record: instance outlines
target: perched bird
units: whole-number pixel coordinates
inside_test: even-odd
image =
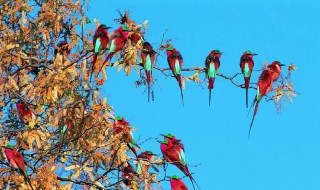
[[[252,104],[250,110],[255,104],[255,107],[249,131],[248,138],[250,137],[251,130],[254,119],[258,109],[259,104],[262,98],[267,94],[268,94],[272,87],[272,75],[271,71],[267,70],[263,70],[263,71],[260,76],[257,85],[257,93]]]
[[[181,148],[177,146],[173,146],[173,144],[169,141],[165,139],[161,141],[160,142],[160,148],[164,158],[167,162],[171,163],[178,167],[185,175],[189,177],[191,181],[194,188],[194,183],[199,187],[198,185],[189,171],[186,161],[185,156],[184,150]]]
[[[182,82],[181,71],[183,62],[183,58],[179,51],[176,50],[173,46],[169,45],[167,48],[166,52],[167,54],[167,60],[170,68],[173,74],[178,82],[180,89],[182,101],[183,106],[184,104],[182,88]]]
[[[58,62],[60,64],[64,63],[66,60],[66,59],[70,53],[71,51],[67,42],[65,41],[61,41],[61,43],[60,41],[54,50],[54,62]]]
[[[33,113],[31,111],[27,106],[22,100],[19,100],[17,104],[16,102],[17,112],[18,110],[18,115],[20,119],[24,124],[28,124],[29,120],[30,122],[33,116]]]
[[[26,169],[24,162],[23,156],[15,149],[13,145],[6,145],[8,146],[4,146],[5,150],[5,154],[9,162],[10,166],[11,167],[16,170],[22,175],[23,175],[26,181],[27,181],[31,188],[33,190],[33,188],[30,179],[29,179],[27,174]]]
[[[114,54],[115,54],[119,51],[123,49],[127,41],[129,33],[129,28],[126,26],[122,26],[115,30],[111,36],[111,39],[109,52],[104,62],[104,63],[110,60]]]
[[[131,34],[131,35],[127,38],[131,40],[131,44],[134,46],[141,40],[143,39],[140,33],[139,34],[139,29],[138,31]]]
[[[123,181],[126,186],[130,186],[132,181],[133,181],[134,177],[136,174],[136,173],[133,167],[130,163],[127,162],[126,166],[124,168],[122,165],[122,175]]]
[[[165,134],[161,134],[166,140],[170,141],[173,145],[174,146],[178,146],[184,150],[184,146],[181,142],[181,140],[177,139],[175,136],[170,133],[166,133],[168,134],[163,135]]]
[[[112,28],[111,27],[107,27],[105,24],[101,24],[95,32],[93,38],[93,40],[94,54],[92,63],[94,67],[94,65],[97,59],[98,54],[106,48],[109,43],[108,29]]]
[[[272,81],[277,81],[280,75],[281,71],[281,66],[285,66],[286,65],[282,64],[278,61],[275,61],[269,65],[268,66],[268,70],[271,71],[272,75]]]
[[[141,53],[141,58],[146,74],[147,78],[148,96],[148,103],[150,99],[150,87],[152,71],[152,68],[154,64],[155,56],[156,52],[153,49],[149,42],[144,42],[143,45]]]
[[[138,155],[138,161],[136,169],[136,173],[140,174],[144,171],[147,171],[148,170],[150,165],[158,172],[160,171],[150,163],[153,159],[155,155],[156,154],[154,154],[150,151],[145,151],[143,152],[142,153]],[[143,163],[147,162],[147,164],[145,164]]]
[[[130,124],[126,121],[124,117],[120,116],[117,116],[113,125],[113,134],[115,135],[121,133],[122,133],[122,140],[126,143],[128,147],[134,154],[138,159],[138,156],[135,148],[133,147],[135,146],[140,149],[140,148],[136,143],[133,138],[133,136],[131,132]]]
[[[216,74],[218,73],[218,70],[220,66],[220,57],[222,54],[223,53],[218,50],[214,50],[210,52],[210,53],[207,57],[205,61],[206,70],[206,74],[209,81],[208,87],[209,91],[209,107],[211,103],[211,91],[213,88]]]
[[[248,90],[250,82],[250,78],[253,70],[254,65],[253,56],[258,55],[248,50],[243,53],[240,59],[240,67],[244,77],[245,82],[246,96],[246,107],[248,107]]]
[[[174,175],[172,176],[171,176],[170,180],[171,190],[188,190],[187,186],[186,186],[178,176]]]

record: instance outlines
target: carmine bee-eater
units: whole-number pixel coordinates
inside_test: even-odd
[[[162,136],[167,140],[171,142],[173,146],[177,146],[181,147],[185,152],[184,147],[184,145],[182,144],[180,139],[178,139],[173,135],[170,133],[166,133],[168,134],[163,135],[165,134],[161,134],[161,136]]]
[[[140,148],[136,143],[133,138],[133,136],[130,130],[130,126],[129,122],[126,121],[124,117],[120,116],[117,116],[113,125],[113,134],[115,135],[121,133],[122,133],[122,140],[126,143],[128,147],[134,154],[138,159],[138,156],[134,147],[135,146],[140,149]]]
[[[19,100],[17,104],[16,102],[17,112],[18,110],[18,115],[21,121],[25,124],[26,124],[32,119],[33,115],[33,114],[29,108],[27,106],[22,100]]]
[[[141,53],[141,58],[146,74],[147,79],[148,97],[148,103],[150,99],[150,85],[151,81],[152,69],[154,64],[155,56],[156,52],[153,49],[149,42],[144,42],[143,45]]]
[[[215,77],[218,72],[218,70],[220,66],[220,57],[222,54],[223,53],[218,50],[214,50],[210,52],[210,53],[207,57],[205,61],[206,70],[206,74],[209,81],[208,87],[209,91],[209,107],[211,103],[211,90],[213,89],[214,85]]]
[[[169,45],[167,48],[166,52],[167,54],[167,60],[170,68],[174,76],[178,82],[180,89],[182,101],[183,107],[184,105],[183,95],[182,88],[182,82],[181,71],[183,62],[183,58],[179,51],[176,50],[173,46]]]
[[[94,53],[92,64],[94,65],[97,59],[98,54],[106,48],[109,43],[108,29],[112,27],[108,27],[104,24],[101,24],[95,32],[93,37],[93,41]]]
[[[263,70],[263,71],[260,76],[257,85],[257,93],[252,104],[250,109],[255,105],[255,107],[249,131],[248,138],[250,138],[250,135],[253,122],[258,109],[259,104],[262,98],[271,90],[272,86],[272,75],[271,71],[267,70]]]
[[[60,41],[54,50],[54,62],[58,62],[59,64],[63,64],[66,60],[71,51],[67,42],[65,41],[61,41],[61,43]]]
[[[154,170],[158,172],[160,171],[150,163],[153,159],[155,155],[156,154],[154,154],[150,151],[145,151],[143,152],[142,153],[138,155],[138,161],[136,169],[136,173],[140,174],[143,173],[143,172],[148,170],[150,165],[151,165]]]
[[[131,185],[131,180],[132,182],[136,173],[134,169],[130,163],[128,161],[127,164],[124,168],[122,165],[122,176],[124,184],[127,186]]]
[[[104,63],[110,60],[114,54],[115,54],[119,51],[123,49],[127,41],[129,33],[129,28],[126,26],[122,26],[115,30],[111,36],[111,39],[109,52],[104,62]]]
[[[33,188],[30,179],[29,179],[27,174],[26,169],[24,162],[23,156],[15,149],[13,145],[6,145],[8,146],[4,146],[5,150],[5,154],[9,162],[10,166],[11,167],[16,170],[22,175],[23,175],[26,181],[27,181],[31,188],[33,190]]]
[[[171,176],[170,180],[171,190],[188,190],[187,186],[186,186],[178,176],[174,175],[172,176]]]
[[[160,148],[164,158],[166,161],[175,165],[187,176],[189,177],[191,181],[194,188],[195,190],[194,182],[198,187],[200,189],[198,185],[189,171],[186,161],[184,151],[183,149],[177,146],[173,146],[173,144],[169,141],[165,139],[161,141],[160,142]]]
[[[269,72],[270,70],[272,74],[272,81],[277,81],[281,73],[281,66],[285,66],[286,65],[282,64],[278,61],[274,61],[272,64],[268,65]]]
[[[246,96],[246,107],[248,107],[248,90],[250,82],[250,78],[253,70],[254,65],[253,56],[258,55],[248,50],[243,53],[240,59],[240,65],[241,71],[243,74],[245,82]]]

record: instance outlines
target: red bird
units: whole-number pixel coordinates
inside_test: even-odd
[[[4,147],[5,149],[5,154],[9,162],[10,166],[11,167],[15,169],[21,174],[23,175],[25,179],[28,183],[30,186],[32,190],[33,188],[30,179],[29,179],[27,174],[26,169],[24,162],[23,156],[15,149],[13,145],[8,145]]]
[[[218,50],[214,50],[210,52],[210,53],[207,57],[205,61],[206,70],[206,74],[209,80],[209,86],[208,84],[209,94],[209,107],[211,103],[211,91],[213,88],[216,74],[218,73],[218,70],[220,66],[220,57],[222,54],[223,53]]]
[[[130,186],[132,181],[133,181],[134,177],[134,175],[137,173],[133,170],[135,169],[127,162],[127,166],[123,167],[122,165],[122,175],[123,181],[126,186]]]
[[[92,64],[94,65],[97,59],[99,52],[105,49],[109,43],[108,29],[112,27],[108,27],[104,24],[101,24],[95,32],[93,38],[94,54]]]
[[[184,151],[183,149],[177,146],[173,146],[173,144],[169,141],[165,139],[161,141],[160,142],[160,148],[164,158],[166,161],[175,165],[187,176],[189,177],[191,181],[194,188],[194,183],[199,187],[198,185],[189,171],[186,161]]]
[[[18,111],[18,115],[21,121],[25,124],[26,124],[32,119],[33,115],[33,113],[31,111],[23,101],[19,100],[17,104],[16,102],[17,109]]]
[[[250,80],[250,79],[254,65],[253,56],[258,55],[254,53],[253,54],[250,50],[244,52],[240,59],[240,67],[244,77],[245,82],[246,96],[246,107],[248,107],[248,91]]]
[[[144,171],[148,171],[150,164],[154,170],[158,172],[160,171],[150,163],[153,159],[155,155],[156,154],[154,154],[150,151],[145,151],[138,155],[138,163],[136,169],[136,173],[140,174]],[[147,162],[147,164],[145,164],[143,163]]]
[[[126,143],[127,143],[128,148],[132,151],[137,158],[138,158],[138,156],[134,147],[135,146],[139,148],[140,148],[136,143],[133,138],[133,136],[130,129],[130,125],[129,122],[126,121],[124,117],[120,116],[117,116],[115,121],[113,125],[113,134],[115,135],[121,133],[122,133],[122,140]]]
[[[141,53],[141,58],[146,74],[147,78],[148,94],[148,101],[149,103],[150,95],[150,87],[152,71],[152,68],[154,64],[155,56],[156,52],[155,52],[150,44],[151,43],[145,42],[144,41],[143,46]]]
[[[188,190],[187,186],[186,186],[178,176],[174,175],[170,178],[170,180],[171,190]]]
[[[57,46],[54,50],[54,58],[55,62],[58,61],[59,61],[60,64],[64,63],[66,58],[67,58],[71,51],[70,50],[67,42],[66,41],[63,41],[59,42]]]
[[[173,46],[169,45],[167,48],[166,52],[167,54],[167,60],[170,68],[173,74],[178,82],[180,89],[182,101],[183,107],[184,105],[183,95],[182,88],[182,84],[181,71],[183,62],[183,58],[179,51],[176,50]]]
[[[109,53],[106,58],[104,62],[104,63],[110,60],[114,54],[115,54],[119,51],[123,49],[127,41],[129,33],[129,28],[126,26],[122,26],[120,27],[114,31],[111,37],[111,42],[110,46]]]
[[[170,141],[173,145],[173,146],[177,146],[181,148],[185,151],[184,146],[181,142],[182,141],[178,139],[173,135],[169,133],[165,134],[167,135],[161,134],[166,140]]]
[[[252,104],[250,109],[255,105],[255,107],[252,119],[250,126],[248,137],[250,137],[251,130],[252,126],[256,113],[258,109],[259,104],[262,98],[267,94],[268,94],[272,87],[272,75],[271,71],[267,70],[263,70],[263,71],[260,76],[257,85],[257,93],[255,98]]]
[[[282,64],[278,61],[274,61],[272,64],[268,65],[269,72],[270,70],[272,74],[272,81],[277,81],[280,75],[281,71],[281,66],[285,66],[286,65]]]

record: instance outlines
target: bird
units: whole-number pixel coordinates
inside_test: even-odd
[[[194,183],[196,184],[199,189],[201,189],[200,188],[195,180],[189,171],[186,161],[185,156],[184,150],[182,148],[175,146],[169,141],[165,139],[161,140],[163,141],[160,141],[160,148],[164,158],[167,162],[171,163],[178,167],[185,175],[189,177],[191,181],[194,188],[195,189]]]
[[[145,151],[141,153],[138,156],[138,160],[136,169],[136,173],[140,174],[143,173],[143,172],[148,170],[150,165],[151,165],[154,170],[158,172],[160,171],[150,163],[153,159],[155,155],[156,154],[154,154],[150,151]],[[147,164],[144,163],[147,162]]]
[[[143,45],[141,53],[141,57],[142,63],[144,67],[146,73],[147,79],[148,96],[148,103],[150,99],[150,85],[151,81],[152,69],[154,64],[155,56],[156,52],[153,49],[153,48],[149,42],[144,42]]]
[[[251,75],[253,70],[254,64],[253,56],[258,55],[258,54],[250,52],[252,51],[247,50],[242,55],[240,59],[240,65],[241,71],[244,77],[245,82],[246,96],[246,106],[248,109],[248,90],[250,82]]]
[[[71,51],[67,42],[65,41],[60,41],[57,45],[55,49],[54,50],[54,62],[61,64],[62,64],[66,61],[65,60],[70,53]]]
[[[123,141],[127,144],[128,148],[132,151],[134,155],[138,158],[138,156],[135,147],[140,148],[136,143],[134,140],[133,135],[132,135],[130,126],[129,122],[126,121],[124,117],[120,116],[117,116],[114,123],[113,124],[113,134],[116,135],[122,133],[122,137],[121,137]]]
[[[111,39],[109,52],[103,64],[104,64],[111,59],[113,55],[117,53],[119,51],[123,49],[127,41],[129,33],[129,29],[126,25],[120,27],[116,30],[115,30],[111,36]]]
[[[170,133],[166,133],[168,134],[161,134],[161,136],[165,137],[163,138],[169,141],[174,145],[172,146],[177,146],[181,147],[185,152],[184,146],[181,142],[181,140],[177,139],[175,136]]]
[[[179,177],[175,175],[174,175],[170,177],[170,180],[171,190],[188,190],[188,188],[187,187]]]
[[[174,76],[178,82],[180,89],[182,101],[183,107],[184,105],[183,95],[182,88],[182,84],[181,71],[183,62],[183,58],[179,51],[175,50],[177,49],[173,47],[173,46],[169,44],[166,50],[167,57],[167,61],[172,72]]]
[[[268,70],[271,71],[272,75],[272,81],[275,81],[273,82],[277,81],[280,75],[281,71],[281,66],[285,66],[286,65],[282,64],[278,61],[276,61],[272,62],[269,66],[268,64]]]
[[[206,75],[209,81],[208,87],[209,91],[209,107],[211,103],[211,90],[213,89],[215,78],[216,75],[220,66],[220,57],[222,54],[223,53],[218,50],[212,50],[208,56],[207,56],[205,61],[206,71]]]
[[[20,119],[24,124],[28,124],[28,122],[32,120],[33,114],[29,108],[27,106],[22,100],[19,100],[16,104],[17,109],[18,113],[18,115]]]
[[[259,104],[261,100],[265,95],[269,93],[272,87],[272,74],[270,70],[263,70],[260,76],[259,77],[257,85],[257,93],[252,104],[250,110],[255,104],[255,107],[252,119],[249,130],[248,137],[249,139],[254,119],[258,109]]]
[[[108,34],[108,29],[112,28],[111,27],[107,27],[105,24],[101,24],[97,29],[94,34],[93,39],[94,54],[92,64],[94,65],[96,62],[98,54],[106,48],[110,41]]]
[[[6,145],[8,146],[3,146],[5,149],[5,154],[9,162],[10,166],[11,167],[19,172],[20,174],[24,176],[25,180],[27,181],[31,188],[33,190],[33,188],[30,179],[29,179],[27,174],[25,165],[23,157],[14,147],[13,145]]]

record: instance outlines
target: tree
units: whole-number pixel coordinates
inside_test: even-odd
[[[166,180],[166,174],[159,177],[157,172],[148,172],[147,168],[137,175],[134,170],[130,170],[130,166],[139,162],[128,144],[128,137],[134,129],[127,123],[122,123],[115,127],[115,123],[121,118],[116,118],[113,109],[100,94],[100,89],[107,78],[106,67],[110,66],[123,68],[128,76],[135,68],[141,78],[135,84],[146,85],[146,77],[141,71],[144,65],[138,61],[142,50],[142,38],[147,28],[147,22],[138,25],[129,17],[129,13],[120,14],[120,18],[115,21],[121,25],[125,25],[129,30],[129,36],[124,48],[119,53],[114,55],[116,62],[104,62],[103,58],[108,50],[103,50],[99,55],[95,65],[90,64],[93,56],[93,31],[84,31],[84,25],[91,21],[84,14],[88,4],[85,0],[74,2],[69,0],[55,1],[31,1],[19,0],[17,1],[0,2],[0,24],[1,28],[0,37],[0,99],[1,116],[0,131],[0,147],[11,143],[23,155],[27,168],[27,173],[34,189],[49,189],[53,187],[59,189],[66,189],[78,187],[104,189],[128,187],[134,189],[141,187],[148,189],[161,186],[160,182]],[[1,155],[0,164],[0,174],[3,179],[0,183],[1,187],[16,189],[26,189],[30,188],[27,183],[23,183],[23,176],[11,169],[6,158]],[[290,74],[283,78],[275,89],[275,95],[269,98],[279,104],[281,99],[295,95],[292,84],[288,82]],[[185,81],[205,82],[198,77],[206,70],[201,65],[193,68],[182,69],[183,72],[195,72],[190,76],[183,76]],[[159,156],[149,160],[144,160],[143,164],[160,169],[164,162]],[[233,79],[240,75],[238,73],[231,77],[218,73],[217,75],[228,80],[237,87],[244,88],[244,85],[236,84]],[[169,68],[163,68],[153,65],[154,69],[170,77]],[[165,49],[165,45],[157,48],[158,54]],[[166,45],[172,42],[168,39]],[[95,26],[101,25],[97,21]],[[92,75],[94,80],[90,80]]]

